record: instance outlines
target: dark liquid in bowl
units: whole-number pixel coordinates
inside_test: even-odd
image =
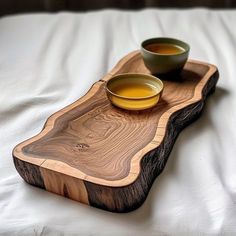
[[[182,47],[172,44],[164,43],[163,43],[155,43],[147,45],[145,47],[146,50],[156,53],[168,55],[177,54],[181,53],[185,51]]]

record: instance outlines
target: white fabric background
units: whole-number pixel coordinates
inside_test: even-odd
[[[134,12],[124,12],[111,10],[76,14],[69,13],[22,15],[0,18],[0,190],[0,235],[146,235],[236,235],[236,229],[236,87],[236,11],[182,10],[149,10]],[[168,36],[183,39],[191,45],[190,58],[206,61],[219,66],[220,78],[216,92],[208,101],[202,117],[183,131],[176,142],[164,171],[155,181],[146,201],[140,209],[127,214],[115,214],[87,206],[31,186],[25,183],[15,170],[10,152],[16,144],[38,133],[49,115],[78,99],[87,92],[91,85],[102,77],[115,65],[118,60],[129,52],[138,49],[141,41],[148,37]]]

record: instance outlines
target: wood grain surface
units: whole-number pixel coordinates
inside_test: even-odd
[[[187,62],[181,74],[177,77],[163,80],[164,90],[160,102],[153,108],[141,111],[127,111],[112,106],[107,99],[104,87],[106,82],[114,75],[122,73],[150,73],[144,65],[139,50],[127,55],[115,66],[113,70],[93,85],[86,95],[79,100],[49,117],[41,133],[30,139],[16,146],[13,152],[14,163],[18,171],[27,182],[50,191],[90,205],[111,211],[122,212],[129,211],[138,207],[145,199],[154,180],[163,169],[176,138],[181,129],[198,117],[203,108],[207,95],[214,90],[218,77],[217,67],[209,64],[191,60]],[[32,172],[36,173],[33,177]]]

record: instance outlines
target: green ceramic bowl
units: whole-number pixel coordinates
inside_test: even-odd
[[[141,47],[141,53],[146,67],[150,70],[152,74],[157,75],[163,75],[168,74],[179,73],[182,69],[186,62],[188,58],[190,47],[188,44],[180,40],[172,38],[152,38],[146,40],[142,42]]]

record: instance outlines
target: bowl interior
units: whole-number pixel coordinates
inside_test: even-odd
[[[179,55],[188,52],[190,50],[190,46],[186,43],[180,40],[172,38],[153,38],[149,39],[148,39],[144,41],[143,41],[141,45],[142,49],[152,54],[162,55],[165,56],[165,54],[161,53],[155,52],[148,49],[147,50],[147,46],[154,44],[169,44],[175,46],[176,46],[182,49],[177,53],[173,53],[172,55]],[[166,54],[166,55],[170,55],[172,54]]]
[[[153,76],[144,74],[121,74],[112,78],[107,82],[106,86],[107,92],[114,96],[127,99],[143,99],[152,97],[157,95],[161,92],[163,88],[163,84],[160,79],[157,78]]]

